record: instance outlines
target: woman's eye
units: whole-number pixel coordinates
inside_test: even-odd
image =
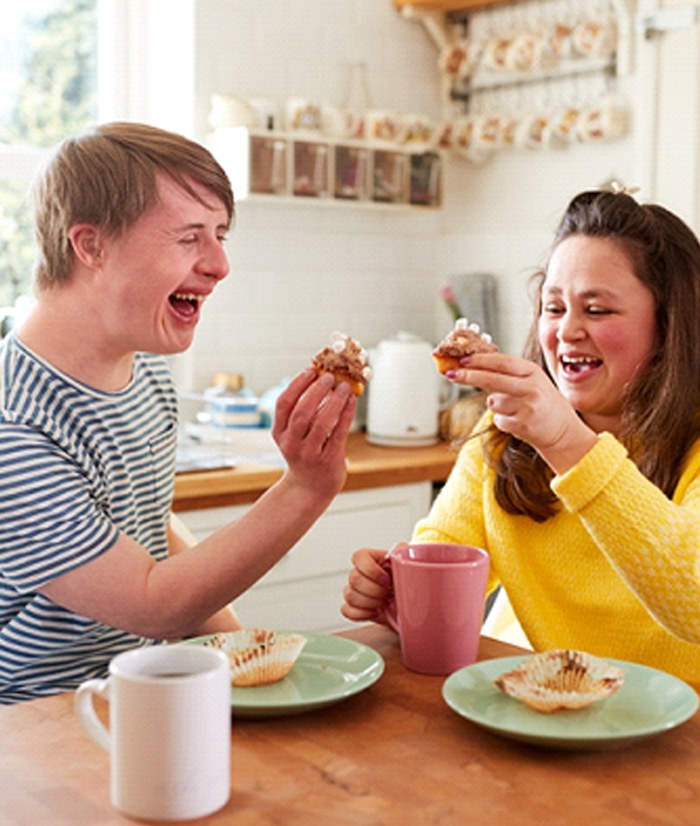
[[[545,303],[542,308],[542,313],[550,315],[557,314],[564,312],[564,308],[556,304],[549,303]]]
[[[607,309],[602,307],[596,306],[590,306],[586,309],[589,315],[606,315],[611,312]]]

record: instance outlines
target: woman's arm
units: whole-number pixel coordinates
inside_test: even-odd
[[[700,643],[700,442],[689,453],[686,468],[671,501],[643,475],[628,457],[623,446],[610,434],[601,434],[594,448],[570,471],[554,479],[551,486],[567,509],[578,517],[586,530],[639,600],[661,625],[680,638],[695,643]]]
[[[524,359],[500,354],[480,354],[470,357],[462,370],[456,371],[453,380],[477,385],[489,393],[488,406],[498,428],[530,443],[556,473],[551,487],[566,509],[577,516],[590,537],[650,614],[666,629],[680,638],[695,643],[700,642],[700,446],[695,446],[686,463],[686,469],[672,501],[640,472],[621,444],[610,433],[597,434],[588,427],[538,366]],[[442,523],[455,524],[451,511],[460,509],[457,499],[446,506]]]

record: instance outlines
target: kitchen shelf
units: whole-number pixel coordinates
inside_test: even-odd
[[[467,103],[474,94],[508,89],[523,88],[540,84],[550,84],[557,81],[571,80],[591,76],[607,76],[612,79],[617,75],[617,67],[615,58],[600,58],[563,62],[554,68],[531,70],[526,73],[515,71],[504,71],[485,73],[475,77],[461,89],[455,88],[450,90],[450,99]]]
[[[397,8],[402,9],[409,6],[422,9],[439,11],[443,12],[448,11],[477,10],[493,6],[512,4],[518,0],[394,0],[394,4]]]
[[[570,146],[575,143],[616,140],[628,133],[630,120],[628,107],[618,88],[617,79],[631,72],[633,52],[634,0],[609,0],[594,7],[571,0],[497,0],[493,2],[468,2],[464,0],[393,0],[405,18],[421,24],[437,48],[442,118],[453,125],[452,148],[473,162],[482,163],[497,150]]]
[[[218,129],[209,136],[209,147],[230,176],[237,200],[252,199],[281,202],[346,205],[420,209],[439,209],[442,204],[442,156],[440,152],[423,144],[418,145],[394,144],[328,137],[316,132],[282,132],[235,127]]]

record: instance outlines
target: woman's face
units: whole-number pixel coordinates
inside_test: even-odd
[[[561,242],[552,255],[542,289],[542,309],[538,324],[538,335],[547,366],[559,389],[594,431],[618,432],[624,391],[632,379],[647,367],[657,348],[657,330],[654,299],[650,289],[636,277],[631,261],[621,245],[612,239],[575,235]]]

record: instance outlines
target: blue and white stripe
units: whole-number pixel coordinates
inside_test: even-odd
[[[12,335],[0,346],[0,704],[75,688],[85,678],[105,674],[108,662],[118,651],[152,642],[77,615],[43,597],[37,590],[56,577],[92,560],[113,546],[121,532],[130,536],[159,561],[167,555],[166,525],[172,499],[177,418],[176,396],[164,358],[140,353],[135,360],[132,380],[127,388],[114,394],[94,390],[62,374],[27,349]]]

